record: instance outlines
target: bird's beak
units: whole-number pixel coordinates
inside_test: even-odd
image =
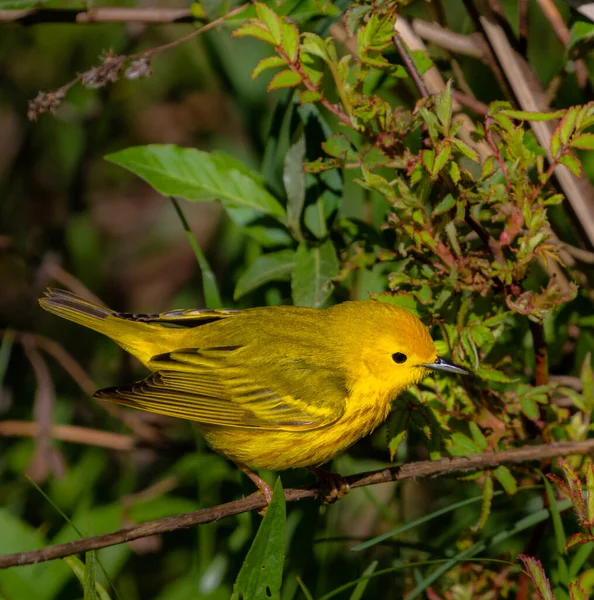
[[[449,363],[443,359],[439,357],[432,363],[428,363],[421,365],[432,370],[440,371],[458,374],[468,375],[470,372],[463,368],[453,364]]]

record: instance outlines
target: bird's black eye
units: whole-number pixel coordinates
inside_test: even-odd
[[[405,363],[407,359],[406,355],[400,352],[395,352],[392,356],[393,361],[397,364],[401,364]]]

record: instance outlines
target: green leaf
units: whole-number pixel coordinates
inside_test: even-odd
[[[510,471],[506,466],[502,465],[493,470],[493,474],[498,481],[509,495],[515,494],[518,490],[517,484],[516,480]]]
[[[376,569],[379,561],[373,561],[367,568],[364,572],[353,592],[348,600],[361,600],[366,589],[370,581],[370,577]]]
[[[576,157],[569,153],[565,153],[558,158],[558,162],[564,165],[569,168],[572,173],[578,177],[581,175],[581,163]]]
[[[260,2],[255,4],[256,8],[256,12],[260,20],[270,33],[275,45],[281,45],[282,41],[282,26],[283,22],[278,14],[265,4]]]
[[[302,134],[295,143],[290,146],[285,156],[283,174],[283,181],[288,200],[287,205],[287,223],[295,238],[299,241],[303,241],[300,225],[301,215],[305,201],[306,193],[306,181],[303,166],[306,151],[305,136]]]
[[[338,276],[339,266],[334,245],[330,239],[319,246],[309,247],[303,243],[298,247],[295,257],[295,267],[292,274],[292,294],[294,304],[298,306],[307,306],[317,308],[323,306],[330,297],[332,292],[331,278]]]
[[[254,80],[264,71],[271,68],[282,67],[286,66],[287,64],[285,59],[281,57],[277,56],[270,56],[259,61],[259,62],[253,70],[252,73],[252,79]]]
[[[478,163],[479,161],[476,151],[469,146],[465,143],[458,139],[452,137],[451,141],[454,148],[468,158],[473,161]]]
[[[594,134],[590,133],[586,133],[573,137],[570,143],[570,147],[579,149],[588,150],[594,150]]]
[[[452,112],[452,101],[451,88],[452,80],[450,79],[447,83],[445,90],[436,96],[436,114],[443,127],[444,135],[449,135]]]
[[[282,24],[282,47],[291,62],[297,62],[299,51],[299,32],[297,27],[292,23],[284,21]]]
[[[276,252],[263,255],[259,257],[253,262],[248,267],[240,277],[235,287],[234,298],[236,300],[246,294],[266,283],[273,281],[282,281],[289,280],[292,271],[295,265],[295,251],[287,249]]]
[[[572,25],[570,32],[570,37],[567,49],[574,57],[578,54],[583,54],[592,48],[594,41],[594,24],[586,21],[577,21]]]
[[[254,37],[272,45],[276,45],[275,41],[268,29],[258,22],[248,22],[233,31],[233,36],[238,37]]]
[[[476,442],[461,432],[453,432],[449,441],[450,445],[448,449],[451,454],[455,456],[466,456],[476,454],[480,454],[483,450]]]
[[[534,585],[538,591],[542,600],[556,600],[552,592],[549,581],[546,576],[541,563],[536,559],[522,554],[518,556],[523,563]]]
[[[438,149],[433,166],[431,172],[432,178],[435,179],[441,170],[445,165],[451,156],[451,147],[447,144]]]
[[[413,61],[418,72],[421,76],[428,70],[433,66],[433,62],[429,56],[427,50],[413,50],[410,54]]]
[[[105,156],[107,160],[128,169],[146,181],[159,192],[168,196],[181,197],[191,201],[211,201],[218,198],[226,208],[248,208],[257,210],[275,217],[283,223],[285,216],[285,211],[278,201],[266,190],[260,176],[232,157],[221,152],[209,153],[190,148],[183,148],[173,145],[148,145],[130,148]]]
[[[64,557],[63,561],[70,567],[84,589],[84,600],[110,600],[110,596],[105,589],[99,582],[94,582],[91,586],[87,579],[92,568],[91,564],[89,562],[89,555],[97,553],[93,551],[86,553],[87,564],[83,564],[81,560],[76,555]]]
[[[303,34],[302,51],[320,58],[325,62],[329,63],[333,63],[337,62],[337,58],[335,50],[330,40],[326,41],[317,35],[312,33],[307,32]]]
[[[286,509],[283,489],[279,478],[275,484],[273,497],[235,582],[231,600],[279,600],[285,553],[286,515]]]
[[[476,372],[478,376],[487,381],[499,382],[506,383],[512,383],[518,380],[516,378],[512,378],[506,375],[502,372],[490,367],[483,365],[482,364]]]
[[[509,109],[503,109],[501,112],[515,119],[531,121],[549,121],[562,118],[566,111],[561,110],[550,112],[533,112]]]
[[[540,414],[537,402],[533,398],[529,396],[522,396],[520,399],[520,405],[524,414],[530,419],[535,420],[539,418]]]
[[[469,427],[472,437],[474,441],[480,449],[483,453],[488,447],[488,443],[484,435],[478,426],[474,421],[469,421]]]
[[[268,91],[285,88],[290,88],[294,87],[298,85],[302,82],[302,76],[295,71],[289,70],[285,70],[276,74],[273,78],[268,85]]]
[[[570,582],[569,584],[570,600],[589,600],[588,596],[583,588],[576,582]]]
[[[491,511],[492,502],[494,494],[494,490],[493,481],[491,477],[487,475],[483,484],[483,499],[478,522],[473,528],[474,531],[482,530],[486,524]]]

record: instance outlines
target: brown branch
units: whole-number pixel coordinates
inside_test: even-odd
[[[78,426],[70,425],[51,425],[49,429],[49,436],[53,439],[92,446],[102,447],[114,450],[123,451],[127,451],[132,450],[135,446],[135,441],[133,437],[125,435]],[[38,436],[40,429],[39,423],[26,421],[0,421],[0,437],[34,437]]]
[[[421,38],[440,47],[457,54],[460,54],[484,60],[484,47],[476,41],[476,36],[460,34],[447,29],[438,24],[418,19],[412,19],[411,25],[414,32]]]
[[[112,7],[100,7],[89,10],[79,9],[34,8],[23,10],[0,10],[0,22],[15,22],[27,26],[46,23],[67,23],[78,24],[101,23],[177,23],[192,23],[200,20],[192,15],[190,9],[184,8],[134,8]]]
[[[548,357],[548,352],[545,337],[544,328],[542,324],[529,320],[531,334],[533,341],[535,361],[535,385],[539,386],[548,384],[549,380]]]
[[[254,510],[259,510],[265,507],[266,501],[260,493],[256,492],[245,498],[214,507],[152,521],[106,534],[81,539],[40,549],[4,555],[0,555],[0,568],[33,564],[119,544],[150,536],[193,526],[217,521],[223,518]],[[562,456],[581,455],[594,453],[594,438],[582,441],[537,445],[498,452],[487,453],[466,457],[447,458],[434,461],[422,461],[346,477],[351,488],[356,488],[383,483],[428,477],[434,477],[463,472],[478,471],[495,468],[503,464],[517,464],[535,460],[540,461]],[[285,489],[286,502],[293,502],[308,498],[317,498],[321,492],[317,484],[308,487]]]
[[[48,111],[54,112],[64,99],[69,90],[77,83],[81,83],[84,87],[99,88],[116,81],[123,75],[130,80],[148,76],[151,74],[150,61],[155,55],[178,46],[216,27],[229,19],[238,15],[251,5],[246,3],[182,37],[160,46],[151,48],[129,55],[115,55],[111,51],[101,56],[101,64],[79,74],[71,81],[56,90],[48,92],[39,92],[37,96],[29,102],[28,118],[33,121],[41,114]],[[128,69],[123,70],[128,63]]]
[[[393,42],[403,62],[405,67],[416,87],[421,97],[425,98],[429,96],[429,93],[422,79],[417,70],[415,65],[403,44],[400,38],[400,33],[396,30],[393,38]]]

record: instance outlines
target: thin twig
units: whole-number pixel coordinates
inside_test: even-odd
[[[394,44],[403,62],[405,67],[416,87],[420,95],[425,98],[429,96],[429,93],[422,79],[417,70],[415,65],[401,41],[399,32],[395,31],[393,38]]]
[[[418,19],[412,19],[411,25],[414,32],[421,38],[440,47],[457,54],[460,54],[484,60],[484,49],[482,45],[478,44],[475,36],[460,34],[447,29],[438,24]]]
[[[189,8],[154,7],[148,8],[138,7],[134,8],[116,7],[98,7],[90,10],[82,9],[36,8],[21,10],[0,10],[0,22],[17,22],[22,25],[28,26],[37,24],[54,23],[89,24],[96,23],[143,23],[148,24],[171,23],[193,23],[200,20],[193,16]]]
[[[101,447],[119,451],[131,451],[135,446],[135,441],[133,437],[125,435],[78,426],[70,425],[50,425],[49,434],[52,439],[92,446]],[[0,421],[0,437],[36,437],[39,433],[40,427],[39,423],[26,421]]]
[[[223,518],[254,510],[259,510],[267,506],[263,495],[257,492],[245,498],[213,507],[149,522],[134,527],[126,528],[107,534],[86,538],[35,550],[4,555],[0,555],[0,568],[4,568],[42,562],[96,549],[112,546],[149,536],[216,521]],[[582,455],[594,453],[594,439],[572,442],[547,444],[531,446],[499,452],[486,453],[467,457],[416,462],[372,472],[358,474],[346,478],[351,488],[356,488],[383,483],[428,477],[440,476],[463,472],[478,471],[495,468],[503,464],[516,464],[532,461],[549,460],[559,456]],[[286,502],[293,502],[308,498],[317,498],[321,492],[317,484],[307,487],[288,489],[284,491]]]

